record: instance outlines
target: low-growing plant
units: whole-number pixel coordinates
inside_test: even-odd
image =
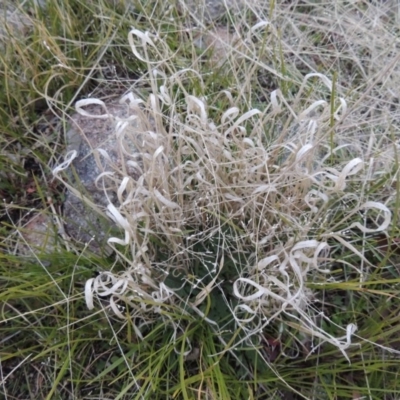
[[[104,209],[87,199],[87,208],[94,208],[120,229],[107,240],[112,255],[98,257],[68,241],[51,255],[33,252],[32,268],[26,273],[26,264],[10,271],[21,259],[8,254],[4,258],[3,322],[15,327],[3,329],[2,384],[13,374],[22,377],[33,369],[41,372],[38,390],[27,377],[23,392],[50,398],[66,395],[85,398],[257,398],[261,399],[396,398],[398,387],[398,216],[399,204],[397,124],[392,106],[378,97],[387,92],[386,81],[397,82],[396,58],[388,47],[393,35],[386,32],[374,45],[359,38],[371,22],[364,16],[373,5],[351,6],[339,1],[333,5],[294,4],[262,4],[246,2],[244,13],[229,11],[219,20],[228,26],[222,41],[218,25],[195,14],[182,3],[168,7],[157,2],[137,2],[128,14],[132,26],[128,32],[115,33],[116,42],[125,44],[115,49],[111,46],[100,56],[122,54],[141,74],[120,98],[131,114],[126,120],[111,114],[104,98],[80,97],[74,107],[84,117],[112,120],[121,158],[119,169],[101,174],[96,182],[114,190],[117,200]],[[68,181],[68,172],[77,154],[73,150],[51,166],[53,176],[69,191],[82,195]],[[125,27],[126,23],[104,2],[104,9]],[[98,105],[103,114],[89,115],[87,105]],[[3,246],[9,250],[12,237],[21,231],[9,232]],[[98,159],[108,156],[105,149],[95,150]],[[45,97],[51,106],[59,103],[59,98]],[[375,19],[375,25],[383,35],[382,21]],[[37,332],[35,337],[24,338],[27,332]],[[355,19],[357,35],[350,33]],[[137,120],[137,131],[128,121]],[[206,47],[198,46],[199,34]],[[110,82],[103,93],[113,91]],[[3,392],[19,393],[16,387]]]

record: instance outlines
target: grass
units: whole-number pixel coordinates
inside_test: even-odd
[[[8,28],[0,68],[0,249],[1,308],[0,327],[0,392],[5,399],[150,399],[396,399],[399,395],[399,228],[400,188],[398,173],[398,16],[384,1],[344,2],[246,2],[245,11],[224,13],[217,21],[201,21],[199,14],[183,10],[179,2],[134,1],[130,8],[122,1],[49,0],[45,9],[26,1],[20,10],[32,24],[24,36]],[[57,167],[64,161],[69,116],[88,102],[131,90],[143,103],[132,103],[132,110],[144,124],[153,121],[153,134],[144,132],[138,137],[125,130],[124,137],[141,151],[141,178],[135,182],[122,168],[113,175],[120,202],[101,210],[105,217],[118,223],[101,257],[87,246],[65,240],[57,214],[62,212],[67,175]],[[49,227],[38,242],[27,240],[32,216],[40,212]]]

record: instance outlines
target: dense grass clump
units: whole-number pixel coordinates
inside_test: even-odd
[[[9,34],[0,83],[4,89],[0,166],[3,207],[0,217],[2,295],[0,382],[4,396],[23,398],[138,398],[395,399],[399,392],[398,297],[399,274],[398,221],[399,206],[397,85],[399,81],[395,9],[387,2],[284,3],[243,1],[213,16],[196,13],[189,2],[51,2],[44,9],[34,4],[20,12],[33,23],[28,37]],[[87,202],[115,226],[102,257],[75,243],[63,230],[62,207],[66,189],[79,194],[68,178],[77,152],[66,153],[63,134],[68,128],[69,115],[74,111],[90,119],[89,106],[103,111],[94,117],[112,121],[120,159],[114,170],[102,173],[95,184],[116,194],[106,208]],[[107,99],[117,96],[131,116],[123,120],[107,110]],[[46,230],[35,243],[29,238],[33,217],[39,212]],[[109,157],[104,149],[93,149],[98,160]],[[24,71],[25,85],[16,78],[15,71]]]

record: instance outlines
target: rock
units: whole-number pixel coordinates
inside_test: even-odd
[[[56,239],[57,231],[50,215],[43,210],[41,211],[37,211],[32,215],[27,223],[19,230],[21,235],[21,240],[18,244],[18,254],[25,256],[32,256],[32,254],[47,254],[54,253],[57,249]]]
[[[28,17],[25,13],[18,8],[14,3],[8,2],[0,1],[0,41],[1,47],[6,42],[11,35],[19,37],[23,37],[29,32],[33,25],[32,21]]]
[[[242,50],[243,45],[241,39],[236,33],[231,33],[227,27],[221,27],[214,27],[204,32],[202,32],[196,35],[193,42],[196,47],[204,51],[211,50],[211,57],[210,62],[218,67],[222,66],[226,62],[232,57],[232,49],[237,50],[233,53],[233,57],[238,58],[237,52]]]
[[[116,226],[106,215],[106,208],[108,204],[118,205],[116,190],[121,171],[126,168],[125,174],[134,178],[138,179],[138,170],[128,165],[121,149],[122,144],[130,160],[140,159],[132,138],[143,128],[140,124],[139,119],[127,121],[128,117],[134,115],[133,110],[126,104],[112,103],[106,103],[107,113],[113,116],[106,119],[95,118],[106,111],[99,105],[89,105],[83,109],[92,116],[84,116],[78,113],[74,114],[71,118],[71,127],[67,133],[68,151],[76,150],[78,155],[70,167],[68,184],[79,192],[82,196],[77,196],[70,189],[67,193],[64,209],[65,230],[71,239],[84,243],[89,243],[89,247],[96,252],[104,248],[110,232]],[[117,134],[117,121],[126,121],[123,137]],[[97,206],[99,212],[96,212],[90,202]],[[102,179],[97,179],[101,173],[106,174]],[[113,172],[118,172],[115,177]]]

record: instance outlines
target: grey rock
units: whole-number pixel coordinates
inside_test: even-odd
[[[18,5],[13,2],[8,1],[0,0],[0,48],[4,46],[7,42],[10,36],[23,37],[31,30],[33,25],[31,20],[28,17]]]
[[[31,256],[33,252],[38,255],[49,254],[57,252],[58,248],[58,244],[56,238],[57,229],[49,213],[43,210],[37,211],[36,209],[29,217],[27,222],[20,230],[20,239],[17,245],[18,254],[27,257]]]
[[[114,116],[106,119],[100,119],[86,116],[76,113],[71,118],[71,126],[67,133],[68,151],[76,150],[78,154],[69,169],[69,185],[82,194],[78,197],[69,190],[64,205],[64,218],[66,232],[71,239],[84,243],[88,243],[91,250],[97,252],[106,248],[105,244],[110,235],[110,231],[116,228],[112,220],[106,217],[105,213],[107,205],[111,203],[117,206],[118,202],[116,192],[121,174],[124,168],[127,175],[137,179],[139,171],[128,165],[124,159],[126,155],[132,159],[140,159],[139,154],[133,142],[140,129],[139,120],[130,120],[124,131],[123,137],[118,137],[116,127],[119,120],[125,120],[134,113],[127,104],[111,103],[106,104],[107,113]],[[104,109],[98,105],[89,105],[83,109],[92,115],[104,114]],[[97,179],[101,173],[108,173],[108,175],[98,180]],[[97,212],[90,203],[94,203],[98,207]],[[125,156],[121,150],[121,144],[125,150]],[[104,156],[105,152],[109,156]]]

